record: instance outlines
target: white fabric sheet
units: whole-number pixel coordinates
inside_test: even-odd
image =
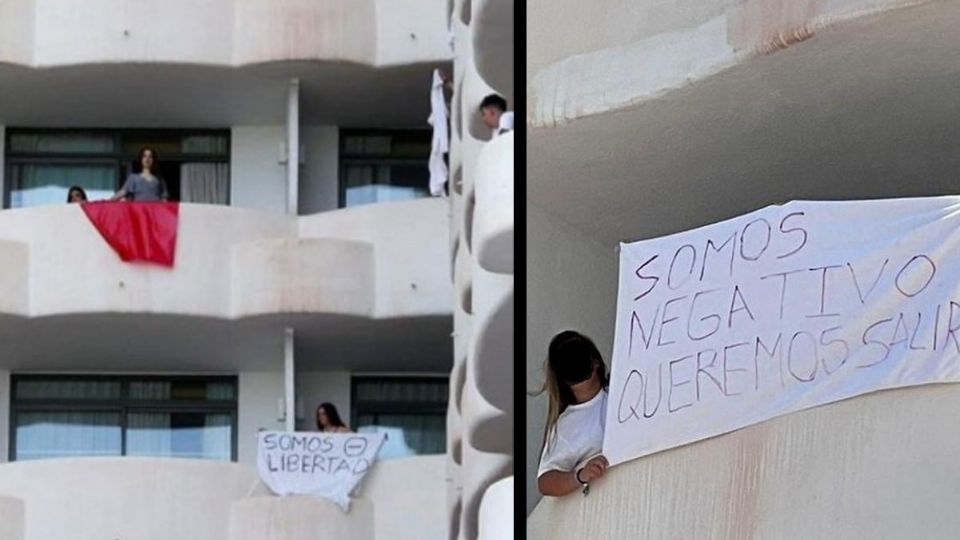
[[[263,431],[258,434],[258,469],[261,479],[276,495],[309,495],[326,498],[338,504],[345,512],[349,510],[350,495],[372,466],[385,437],[382,433],[370,434],[348,433],[294,432]]]
[[[444,159],[444,154],[449,152],[449,139],[448,120],[449,114],[443,92],[443,83],[439,69],[434,69],[430,94],[431,113],[427,122],[433,126],[433,132],[431,144],[431,153],[429,159],[429,168],[430,174],[429,185],[431,196],[444,196],[444,186],[448,177],[448,169]]]
[[[889,200],[816,202],[802,201],[768,207],[726,221],[660,238],[621,244],[618,302],[609,401],[603,450],[611,465],[724,433],[788,413],[883,389],[960,380],[960,196]]]

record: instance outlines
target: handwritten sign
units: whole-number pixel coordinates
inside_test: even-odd
[[[834,202],[791,202],[683,233],[621,245],[617,317],[603,452],[613,464],[735,430],[773,417],[883,389],[960,380],[960,197]]]
[[[262,431],[258,437],[258,468],[261,478],[273,492],[281,496],[297,494],[313,495],[326,498],[340,505],[344,511],[348,511],[350,500],[349,496],[372,466],[378,451],[384,440],[384,435],[375,433],[355,434],[308,432],[288,432]]]

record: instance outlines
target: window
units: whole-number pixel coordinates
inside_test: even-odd
[[[236,460],[237,385],[235,377],[134,377],[13,375],[10,460],[20,460],[84,456],[151,456],[227,460]]]
[[[402,200],[429,196],[429,173],[428,162],[431,149],[431,135],[429,130],[382,131],[360,130],[342,130],[340,136],[341,143],[340,156],[340,207],[347,207],[379,202]]]
[[[389,437],[377,457],[384,459],[425,454],[441,454],[446,452],[446,419],[449,382],[447,377],[382,377],[365,376],[352,378],[352,426],[359,432],[386,432]]]
[[[217,204],[229,204],[229,132],[224,130],[165,130],[41,129],[25,129],[9,128],[7,132],[6,154],[8,186],[5,193],[5,207],[17,208],[51,204],[64,204],[69,186],[78,185],[84,188],[90,200],[105,200],[120,187],[128,174],[135,169],[139,151],[144,146],[154,147],[160,157],[160,175],[166,182],[172,200]]]

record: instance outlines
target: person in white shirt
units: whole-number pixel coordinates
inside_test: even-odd
[[[482,121],[492,130],[494,137],[513,130],[514,126],[514,116],[513,112],[507,112],[507,101],[502,96],[495,94],[490,94],[483,99],[479,107]]]
[[[608,466],[607,459],[601,454],[609,379],[600,353],[591,340],[578,332],[568,330],[558,334],[551,340],[545,365],[546,379],[540,393],[546,391],[549,397],[548,414],[541,457],[538,472],[538,489],[544,496],[563,496],[589,485],[590,482],[604,475]]]

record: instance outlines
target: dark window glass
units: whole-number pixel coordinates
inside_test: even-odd
[[[131,455],[227,460],[235,459],[237,408],[236,378],[230,377],[101,377],[24,375],[13,377],[12,430],[14,441],[10,454],[12,459],[33,459],[75,456]]]

